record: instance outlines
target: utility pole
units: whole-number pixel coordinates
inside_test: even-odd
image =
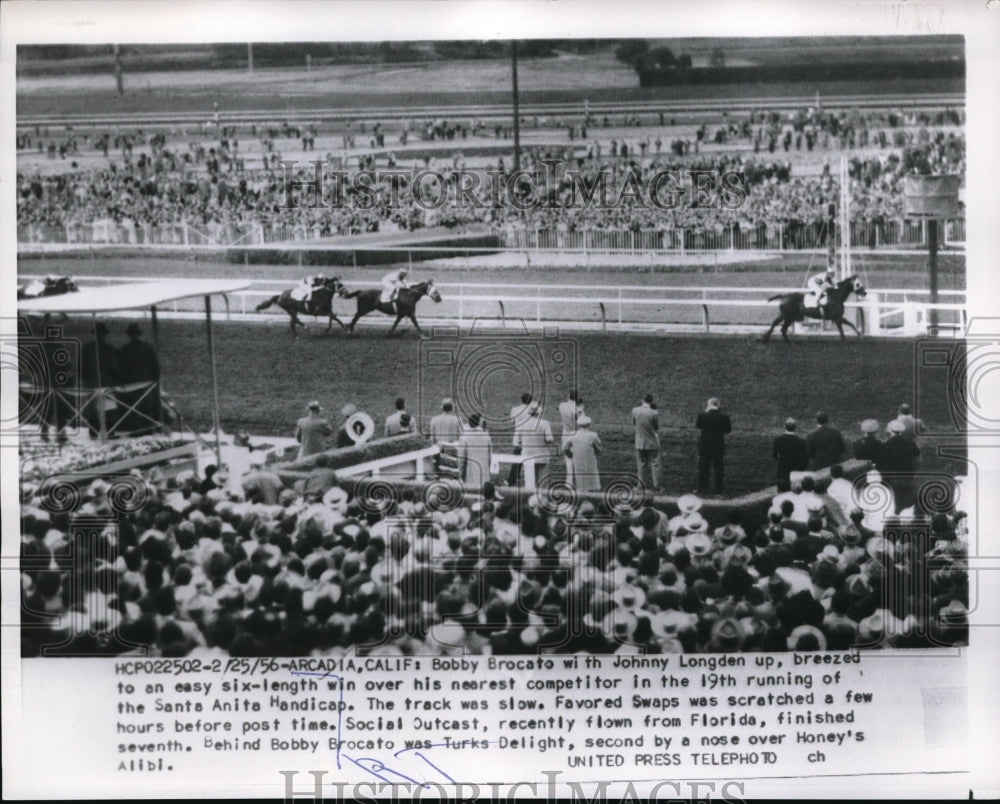
[[[247,55],[248,73],[251,74],[253,73],[253,47],[252,43],[247,43]]]
[[[512,65],[513,112],[514,150],[514,172],[520,171],[520,127],[518,77],[517,64],[517,41],[513,39],[511,43]]]

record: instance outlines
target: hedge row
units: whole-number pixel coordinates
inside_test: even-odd
[[[323,247],[287,249],[278,244],[264,247],[233,248],[225,250],[225,260],[231,263],[318,266],[366,266],[404,263],[410,260],[425,260],[484,254],[483,249],[499,249],[499,238],[491,233],[472,237],[465,235],[415,242],[410,246],[402,245],[390,248],[337,250]],[[461,252],[461,248],[469,248],[470,252]]]
[[[738,510],[744,523],[754,528],[766,522],[772,499],[777,493],[777,488],[773,486],[735,498],[729,499],[703,499],[700,512],[712,528],[726,524],[731,511]],[[415,500],[426,500],[437,497],[442,494],[442,481],[422,481],[393,479],[385,481],[400,495],[407,490],[413,491]],[[463,486],[461,490],[455,480],[443,481],[448,486],[447,499],[456,504],[460,495],[465,506],[481,499],[481,495]],[[651,506],[673,517],[679,512],[676,496],[661,495],[653,498]],[[871,468],[870,462],[853,460],[842,463],[845,478],[851,481]],[[535,492],[524,488],[500,488],[497,494],[508,500],[526,502]],[[308,471],[286,469],[278,472],[284,482],[290,484],[305,477]],[[589,501],[599,508],[605,501],[604,494],[597,492],[582,492],[577,495],[579,501]],[[359,484],[365,482],[360,478],[343,478],[340,485],[353,495]],[[811,473],[819,480],[829,478],[830,474],[828,468]],[[402,445],[404,439],[414,437],[399,437],[393,440]],[[383,479],[380,479],[380,491],[385,491]],[[344,453],[348,450],[334,451]]]

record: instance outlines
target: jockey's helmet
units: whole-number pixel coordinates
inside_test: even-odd
[[[407,275],[408,273],[408,268],[404,267],[399,270],[399,274],[398,274],[401,278]]]

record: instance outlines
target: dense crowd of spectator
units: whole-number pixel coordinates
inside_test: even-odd
[[[22,645],[25,656],[57,644],[71,654],[133,653],[148,645],[155,656],[338,656],[353,648],[391,654],[470,652],[500,654],[766,651],[909,647],[968,644],[967,518],[954,501],[923,511],[919,495],[903,500],[893,483],[891,461],[913,460],[919,424],[904,407],[881,438],[879,423],[865,422],[853,450],[887,471],[886,482],[876,470],[851,483],[836,460],[846,456],[846,443],[822,413],[800,449],[802,462],[788,465],[764,519],[736,508],[707,507],[691,493],[656,509],[650,500],[556,495],[497,487],[488,479],[465,498],[402,486],[390,499],[361,485],[341,484],[325,453],[317,454],[309,475],[290,486],[255,453],[241,479],[210,467],[203,476],[132,473],[133,493],[119,496],[100,478],[84,488],[80,507],[68,513],[59,487],[22,481]],[[896,525],[895,515],[924,515],[924,525]]]
[[[283,156],[275,141],[290,139],[305,152],[315,150],[316,127],[265,126],[241,133],[233,127],[210,128],[204,137],[171,142],[165,134],[71,135],[48,155],[73,159],[81,147],[121,153],[102,167],[51,173],[21,173],[17,179],[18,225],[74,226],[106,221],[127,227],[166,224],[302,226],[319,236],[485,223],[497,227],[537,229],[682,229],[791,223],[812,224],[827,220],[829,204],[839,198],[839,186],[828,161],[820,174],[794,169],[787,153],[832,138],[848,153],[877,147],[876,156],[851,156],[852,219],[881,222],[900,218],[902,211],[902,177],[910,173],[947,172],[965,174],[965,142],[963,134],[935,126],[955,124],[953,111],[905,119],[894,113],[824,113],[811,110],[790,116],[761,111],[712,131],[702,125],[693,139],[591,139],[586,147],[525,149],[521,167],[536,171],[536,181],[519,181],[507,192],[510,160],[473,168],[480,182],[475,195],[485,203],[473,205],[459,189],[466,160],[458,153],[415,161],[414,167],[432,167],[444,176],[444,187],[432,180],[415,189],[407,176],[382,179],[372,203],[353,184],[361,168],[384,166],[370,154],[354,155],[359,164],[346,167],[343,155],[325,154],[327,165],[348,172],[345,180],[328,177],[320,201],[307,183],[316,179],[313,165],[300,165],[291,174],[298,183],[288,192]],[[648,192],[657,173],[676,170],[737,171],[746,175],[746,200],[736,205],[692,205],[690,186],[687,201],[670,210],[651,204]],[[450,139],[484,132],[483,122],[435,120],[414,128],[423,139]],[[590,184],[603,173],[608,189],[605,203],[584,203],[571,172]],[[358,128],[373,150],[384,146],[385,132],[381,124]],[[702,146],[713,137],[718,145],[748,137],[755,148],[707,151]],[[253,154],[239,144],[240,135],[260,142]],[[623,190],[632,179],[643,191],[637,199]],[[22,133],[21,144],[30,151],[31,133]],[[344,136],[344,146],[354,145],[354,133]],[[389,154],[388,166],[397,166],[395,154]],[[770,146],[759,147],[762,136]]]

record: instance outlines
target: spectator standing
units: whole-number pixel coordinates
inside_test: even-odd
[[[315,466],[309,473],[303,481],[302,494],[307,503],[318,502],[332,488],[338,485],[338,479],[334,469],[330,468],[331,461],[330,456],[324,453],[319,453],[315,459]]]
[[[777,462],[777,480],[789,481],[791,471],[804,471],[808,464],[807,446],[805,440],[796,434],[797,424],[794,418],[789,417],[785,422],[783,434],[773,441],[772,456]]]
[[[568,393],[568,398],[560,404],[558,408],[561,422],[561,438],[560,449],[565,456],[565,447],[569,440],[576,433],[578,416],[582,413],[581,401],[577,391],[573,390]],[[572,483],[573,463],[571,458],[565,457],[565,462],[567,482]]]
[[[536,484],[546,474],[551,445],[554,439],[550,423],[540,417],[540,405],[536,402],[529,402],[526,413],[526,417],[522,416],[520,424],[516,427],[513,442],[515,453],[527,458],[536,458]]]
[[[866,419],[861,424],[862,438],[854,441],[853,446],[854,457],[859,460],[865,460],[877,465],[880,457],[883,444],[876,436],[879,428],[879,422],[874,419]]]
[[[384,432],[385,437],[387,437],[414,432],[415,428],[412,417],[408,413],[405,408],[405,399],[399,396],[395,401],[395,412],[386,418]],[[402,419],[406,418],[405,425]]]
[[[248,501],[261,503],[270,506],[277,505],[280,493],[284,488],[284,484],[276,473],[265,468],[265,455],[261,453],[250,453],[250,469],[241,479],[241,486]]]
[[[324,451],[326,447],[326,439],[332,435],[333,431],[327,420],[320,415],[321,409],[319,402],[314,400],[309,403],[307,416],[300,418],[296,424],[295,433],[295,439],[300,442],[299,460]]]
[[[574,462],[574,474],[573,478],[574,488],[579,491],[600,491],[602,487],[597,457],[600,453],[602,447],[600,439],[596,432],[590,429],[591,421],[590,417],[584,414],[578,418],[577,423],[578,427],[577,431],[569,441],[568,449]]]
[[[646,394],[641,405],[634,408],[631,413],[633,423],[635,427],[635,445],[637,457],[637,469],[640,482],[646,484],[648,475],[648,488],[658,490],[660,473],[659,451],[660,447],[658,432],[659,424],[658,413],[654,406],[654,398],[652,394]]]
[[[141,330],[138,324],[130,323],[126,330],[129,340],[118,351],[119,382],[123,385],[154,383],[152,388],[143,387],[138,389],[119,391],[119,397],[122,402],[134,407],[136,411],[128,413],[124,425],[125,429],[135,435],[140,435],[158,431],[161,420],[161,411],[159,383],[160,375],[160,367],[154,347],[141,339]]]
[[[434,444],[453,443],[458,441],[462,433],[461,421],[453,411],[453,402],[451,398],[444,398],[441,405],[442,412],[431,419],[430,424],[430,436]]]
[[[522,394],[520,403],[513,406],[510,411],[510,416],[515,430],[528,419],[528,410],[532,400],[532,395],[529,393]]]
[[[897,416],[894,422],[899,422],[903,425],[902,436],[915,443],[917,442],[917,432],[923,430],[923,421],[912,416],[911,405],[904,403],[898,406]],[[893,430],[886,428],[891,436]]]
[[[117,351],[105,340],[109,331],[105,322],[97,322],[95,326],[95,340],[84,345],[81,350],[80,367],[81,384],[86,389],[98,389],[111,388],[118,385]],[[107,411],[113,409],[116,404],[110,396],[106,397],[102,392],[87,400],[84,407],[83,415],[88,425],[91,437],[96,437],[103,431],[107,431],[107,424],[102,422]]]
[[[469,415],[468,426],[459,438],[459,462],[460,474],[465,484],[478,493],[482,488],[483,484],[491,479],[490,470],[492,455],[492,441],[489,433],[483,425],[481,416],[477,412]]]
[[[699,455],[698,472],[698,493],[706,492],[708,488],[710,469],[714,472],[714,489],[717,494],[722,493],[724,476],[723,462],[725,447],[725,437],[732,429],[730,416],[721,412],[721,401],[714,397],[707,400],[706,410],[697,416],[696,425],[700,432],[698,444]]]
[[[883,444],[876,469],[886,478],[887,485],[892,489],[895,499],[896,513],[914,503],[915,482],[914,473],[920,453],[920,449],[912,438],[907,437],[905,423],[899,419],[889,422],[888,429],[890,438]]]
[[[829,425],[829,416],[824,412],[818,412],[816,416],[817,427],[806,436],[806,440],[808,459],[808,470],[813,471],[825,468],[841,460],[846,448],[843,437],[839,430]]]

